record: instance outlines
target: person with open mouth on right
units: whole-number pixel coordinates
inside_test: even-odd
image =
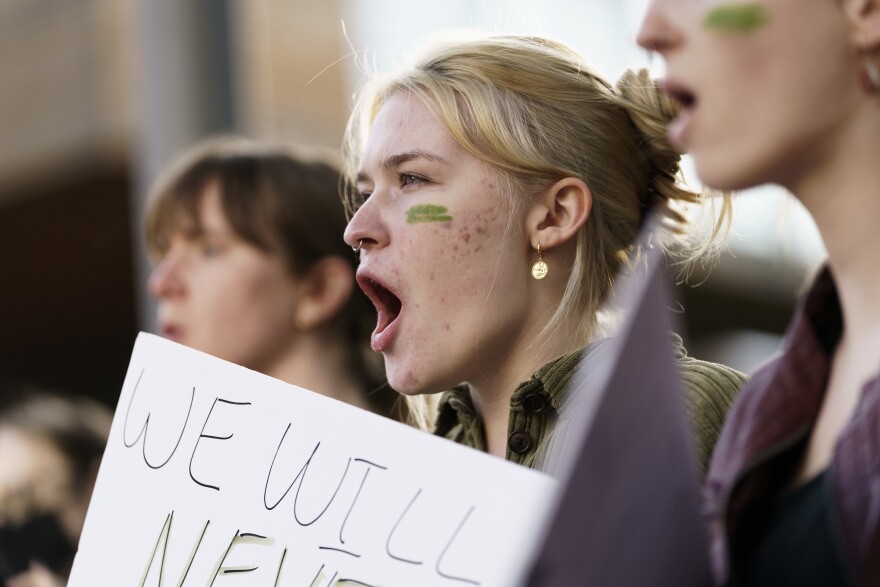
[[[827,266],[818,275],[790,325],[781,353],[762,367],[743,389],[718,441],[706,485],[704,512],[709,522],[713,565],[718,585],[880,585],[880,306],[876,301],[880,285],[880,164],[880,0],[768,0],[719,2],[707,0],[651,0],[639,37],[640,45],[661,54],[667,63],[666,91],[682,105],[681,114],[669,127],[669,138],[691,152],[700,179],[716,189],[737,190],[774,182],[790,190],[813,216],[828,252]]]

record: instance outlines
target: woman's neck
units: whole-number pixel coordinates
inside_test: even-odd
[[[556,326],[550,336],[546,336],[545,327],[551,323],[563,297],[568,278],[568,272],[557,270],[554,274],[541,281],[529,281],[527,288],[528,302],[515,330],[511,332],[499,349],[499,355],[481,357],[486,368],[481,369],[478,377],[473,377],[467,381],[475,409],[483,424],[487,453],[506,458],[511,397],[519,384],[530,379],[534,372],[550,361],[587,345],[588,337],[579,332],[573,321],[566,321]],[[572,266],[576,255],[574,243],[569,243],[555,251],[555,262],[559,267]]]
[[[289,383],[364,409],[370,408],[365,392],[351,374],[351,367],[345,345],[319,333],[308,333],[303,335],[269,367],[264,371],[266,374]]]
[[[483,423],[487,452],[502,458],[506,458],[511,397],[519,384],[530,379],[533,373],[551,360],[576,350],[551,341],[543,345],[523,343],[510,355],[502,368],[493,372],[492,376],[468,382],[471,396],[476,411]],[[526,340],[534,341],[533,337]]]
[[[844,320],[846,338],[853,341],[866,340],[880,327],[880,305],[876,301],[876,295],[880,288],[880,232],[877,227],[880,216],[880,166],[876,157],[880,151],[880,108],[872,108],[843,131],[825,154],[801,180],[788,186],[799,198],[811,213],[818,226],[829,255],[829,263],[840,297]]]

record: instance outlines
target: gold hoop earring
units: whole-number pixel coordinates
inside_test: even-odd
[[[538,260],[532,265],[531,272],[532,275],[535,280],[540,280],[545,278],[549,270],[548,265],[544,262],[540,242],[537,243]]]

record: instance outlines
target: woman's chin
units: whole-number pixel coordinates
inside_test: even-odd
[[[751,188],[771,180],[764,172],[760,161],[739,160],[730,153],[718,153],[706,154],[698,152],[692,152],[694,160],[696,174],[704,185],[712,189],[720,191],[739,191]]]
[[[389,384],[394,390],[403,395],[408,396],[415,396],[434,393],[444,390],[438,389],[433,386],[429,385],[414,373],[410,372],[403,373],[395,371],[387,370],[387,375]]]
[[[432,391],[426,389],[420,385],[409,383],[396,383],[389,379],[389,384],[394,390],[402,395],[413,397],[429,393]]]

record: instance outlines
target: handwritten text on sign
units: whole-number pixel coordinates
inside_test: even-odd
[[[137,339],[69,585],[74,586],[260,586],[277,587],[385,586],[509,586],[515,582],[537,527],[553,497],[554,483],[544,476],[150,335],[142,334]]]

